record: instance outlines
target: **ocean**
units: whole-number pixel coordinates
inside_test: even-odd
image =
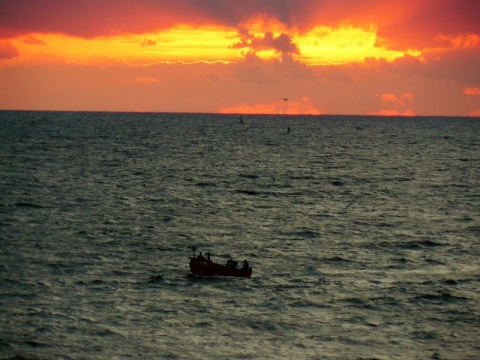
[[[0,111],[0,359],[478,359],[480,351],[480,118],[250,115],[240,115],[196,114]],[[191,278],[188,267],[193,245],[217,262],[247,259],[253,269],[252,278]]]

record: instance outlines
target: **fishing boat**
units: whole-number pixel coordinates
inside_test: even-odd
[[[249,266],[247,261],[245,260],[242,267],[237,267],[237,262],[232,260],[228,260],[226,265],[215,263],[210,259],[210,253],[207,253],[205,258],[200,252],[197,257],[194,251],[194,258],[190,257],[190,261],[189,264],[191,272],[191,275],[213,277],[251,277],[252,273],[252,268]]]

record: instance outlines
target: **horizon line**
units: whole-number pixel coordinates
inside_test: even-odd
[[[480,116],[470,115],[404,115],[400,114],[396,115],[372,114],[326,114],[284,114],[262,113],[239,113],[209,112],[201,111],[197,112],[181,111],[137,111],[115,110],[48,110],[28,109],[30,110],[22,109],[0,109],[0,112],[28,112],[67,113],[112,113],[135,114],[199,114],[214,115],[237,116],[266,116],[297,117],[303,116],[306,117],[328,117],[343,116],[366,117],[391,118],[421,118],[426,117],[449,118],[471,118],[473,119],[480,118]]]

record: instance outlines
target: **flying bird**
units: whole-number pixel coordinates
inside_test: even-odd
[[[289,99],[287,98],[280,98],[284,101],[287,101]]]

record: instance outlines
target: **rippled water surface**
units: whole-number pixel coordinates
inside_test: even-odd
[[[245,116],[243,125],[237,116],[198,114],[0,112],[0,357],[87,359],[121,358],[198,359],[369,359],[474,359],[479,355],[480,305],[480,120],[471,118],[418,118]],[[251,279],[186,277],[193,244],[219,262],[248,259],[254,271]]]

